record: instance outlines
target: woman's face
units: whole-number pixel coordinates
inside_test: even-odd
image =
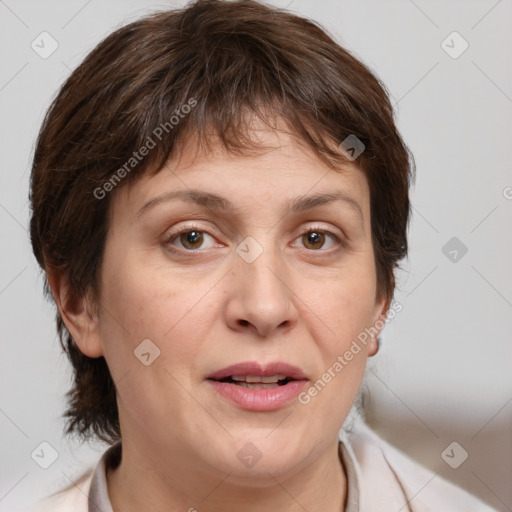
[[[385,300],[376,302],[376,277],[371,236],[369,190],[364,174],[352,164],[334,172],[290,135],[261,130],[260,141],[278,148],[255,156],[234,156],[218,149],[208,157],[191,147],[184,147],[179,161],[172,161],[155,176],[147,175],[114,193],[101,276],[100,313],[88,346],[92,354],[104,354],[116,385],[122,438],[162,468],[172,460],[179,460],[181,468],[229,473],[238,478],[284,475],[312,463],[337,444],[337,434],[358,392],[368,355],[374,353],[376,344],[357,341],[357,336],[385,315]]]

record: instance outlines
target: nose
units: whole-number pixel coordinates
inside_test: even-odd
[[[226,320],[229,327],[238,332],[252,332],[262,337],[270,337],[275,334],[279,335],[290,329],[297,323],[298,313],[293,300],[294,295],[290,281],[284,262],[280,260],[277,251],[264,249],[263,253],[254,261],[249,263],[236,254],[235,264],[229,279],[229,294],[226,309]]]

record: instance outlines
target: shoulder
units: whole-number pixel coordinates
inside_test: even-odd
[[[496,512],[492,508],[486,505],[475,497],[428,469],[422,466],[405,454],[385,441],[373,431],[362,421],[358,421],[349,435],[350,444],[358,464],[361,501],[361,511],[374,510],[385,505],[399,505],[401,510],[415,512],[423,512],[443,510],[463,510],[467,512]]]
[[[24,509],[19,512],[91,512],[95,511],[108,512],[113,512],[108,494],[107,479],[106,475],[108,467],[115,467],[119,464],[121,456],[121,443],[119,440],[105,450],[94,468],[91,468],[77,480],[65,489],[50,496],[42,499],[35,503],[29,509]]]
[[[93,474],[92,468],[70,487],[57,493],[38,501],[22,512],[88,512],[89,508],[88,502]]]

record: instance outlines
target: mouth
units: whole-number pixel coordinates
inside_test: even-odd
[[[207,377],[206,380],[218,395],[229,402],[243,409],[255,411],[269,411],[278,409],[287,405],[298,395],[308,381],[304,372],[298,367],[285,363],[279,362],[263,365],[257,362],[246,362],[230,366],[217,371]]]
[[[246,376],[236,376],[234,375],[220,380],[214,379],[219,382],[223,382],[250,389],[268,389],[283,386],[296,379],[289,378],[283,375],[279,375],[264,377],[248,375]]]

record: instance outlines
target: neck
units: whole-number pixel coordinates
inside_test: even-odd
[[[326,512],[339,512],[345,509],[347,490],[346,478],[336,442],[314,463],[290,474],[275,477],[270,474],[249,482],[235,478],[231,473],[225,474],[195,470],[192,465],[179,464],[186,459],[179,454],[165,460],[164,468],[156,460],[162,460],[161,453],[149,456],[132,444],[122,448],[122,461],[116,469],[107,469],[107,483],[109,496],[114,512],[131,512],[146,510],[166,512],[170,509],[192,512],[229,512],[242,509],[247,512],[266,510],[279,510],[283,512],[302,512],[306,510],[322,510]]]

